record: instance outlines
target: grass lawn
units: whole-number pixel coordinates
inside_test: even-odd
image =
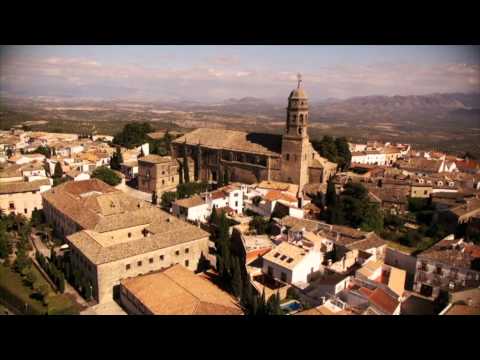
[[[80,306],[67,294],[61,294],[57,295],[49,297],[48,310],[48,315],[78,315],[80,310]]]
[[[36,313],[43,314],[47,312],[47,307],[43,305],[41,301],[30,298],[30,296],[33,292],[31,289],[24,285],[22,277],[9,268],[3,265],[0,265],[0,287],[7,290],[10,293],[23,303],[28,304]]]
[[[21,276],[9,268],[1,264],[0,269],[0,286],[6,289],[18,299],[32,307],[37,313],[44,314],[48,312],[49,315],[60,314],[79,314],[80,307],[70,295],[66,294],[56,294],[53,290],[50,285],[43,277],[39,271],[32,265],[31,270],[35,275],[38,283],[47,285],[50,290],[48,301],[48,306],[43,305],[41,301],[31,298],[30,296],[35,293],[34,291],[24,284]]]
[[[416,248],[409,247],[398,243],[399,242],[387,241],[388,248],[389,247],[390,247],[406,253],[410,255],[417,250],[416,249]]]

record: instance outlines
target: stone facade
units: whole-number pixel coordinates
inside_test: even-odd
[[[114,287],[120,284],[120,280],[164,269],[176,264],[180,264],[192,271],[196,271],[201,254],[208,255],[208,247],[209,241],[207,236],[201,239],[155,250],[134,256],[124,258],[120,260],[101,264],[95,264],[70,242],[72,263],[76,269],[86,276],[92,287],[92,293],[94,298],[100,303],[111,300],[113,296]]]
[[[291,92],[288,101],[286,125],[283,135],[252,133],[220,129],[197,129],[172,142],[173,156],[182,158],[185,152],[195,163],[197,178],[204,181],[217,181],[226,174],[230,181],[236,181],[250,184],[259,182],[264,180],[289,182],[300,185],[301,190],[305,184],[314,182],[325,183],[336,171],[337,165],[320,156],[313,148],[308,138],[308,99],[299,82],[299,87]]]
[[[182,168],[179,161],[168,156],[148,155],[138,160],[138,186],[140,191],[151,193],[155,191],[159,193],[175,188],[180,182],[180,172]],[[193,179],[194,164],[193,160],[189,160],[189,172]]]

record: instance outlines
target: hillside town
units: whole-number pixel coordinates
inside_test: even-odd
[[[17,128],[0,132],[0,303],[8,314],[153,315],[480,315],[480,163],[469,154],[462,156],[415,149],[411,145],[371,140],[363,144],[328,136],[315,141],[308,136],[309,112],[308,97],[300,79],[289,95],[283,134],[261,134],[214,128],[200,128],[190,131],[155,130],[147,123],[130,123],[116,135],[53,133]]]

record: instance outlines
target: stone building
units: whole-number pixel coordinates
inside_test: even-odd
[[[92,289],[93,297],[100,302],[111,300],[114,286],[119,285],[120,280],[168,267],[175,264],[181,264],[191,270],[196,270],[201,254],[208,255],[209,234],[197,227],[182,221],[147,203],[133,198],[97,179],[63,183],[43,195],[44,210],[47,220],[53,224],[57,233],[64,236],[69,244],[72,264],[88,281]]]
[[[140,191],[146,192],[150,193],[154,191],[158,193],[173,189],[180,183],[180,177],[183,176],[183,159],[175,159],[169,156],[149,155],[138,159],[138,186]],[[193,181],[194,175],[194,160],[189,159],[188,163],[190,180]]]
[[[34,210],[42,209],[42,200],[41,193],[50,189],[51,185],[49,179],[44,179],[40,180],[11,182],[0,182],[0,210],[5,214],[20,214],[30,218]]]
[[[429,249],[418,255],[416,271],[414,283],[414,290],[426,296],[432,296],[435,298],[443,293],[447,293],[480,286],[480,272],[478,269],[478,263],[480,259],[480,247],[472,244],[466,243],[461,239],[455,239],[451,236],[440,241]]]
[[[172,142],[174,156],[181,158],[186,154],[195,161],[200,181],[216,181],[226,173],[231,181],[237,181],[245,183],[255,183],[264,180],[282,181],[297,184],[301,190],[306,183],[325,183],[331,175],[335,173],[337,165],[320,156],[313,148],[308,138],[308,98],[299,81],[298,87],[291,92],[288,101],[286,124],[282,135],[243,132],[231,130],[202,128],[193,131],[177,139]]]

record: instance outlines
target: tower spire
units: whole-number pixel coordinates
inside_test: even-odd
[[[300,88],[300,85],[302,81],[302,76],[299,72],[297,75],[297,79],[298,83],[297,88]]]

